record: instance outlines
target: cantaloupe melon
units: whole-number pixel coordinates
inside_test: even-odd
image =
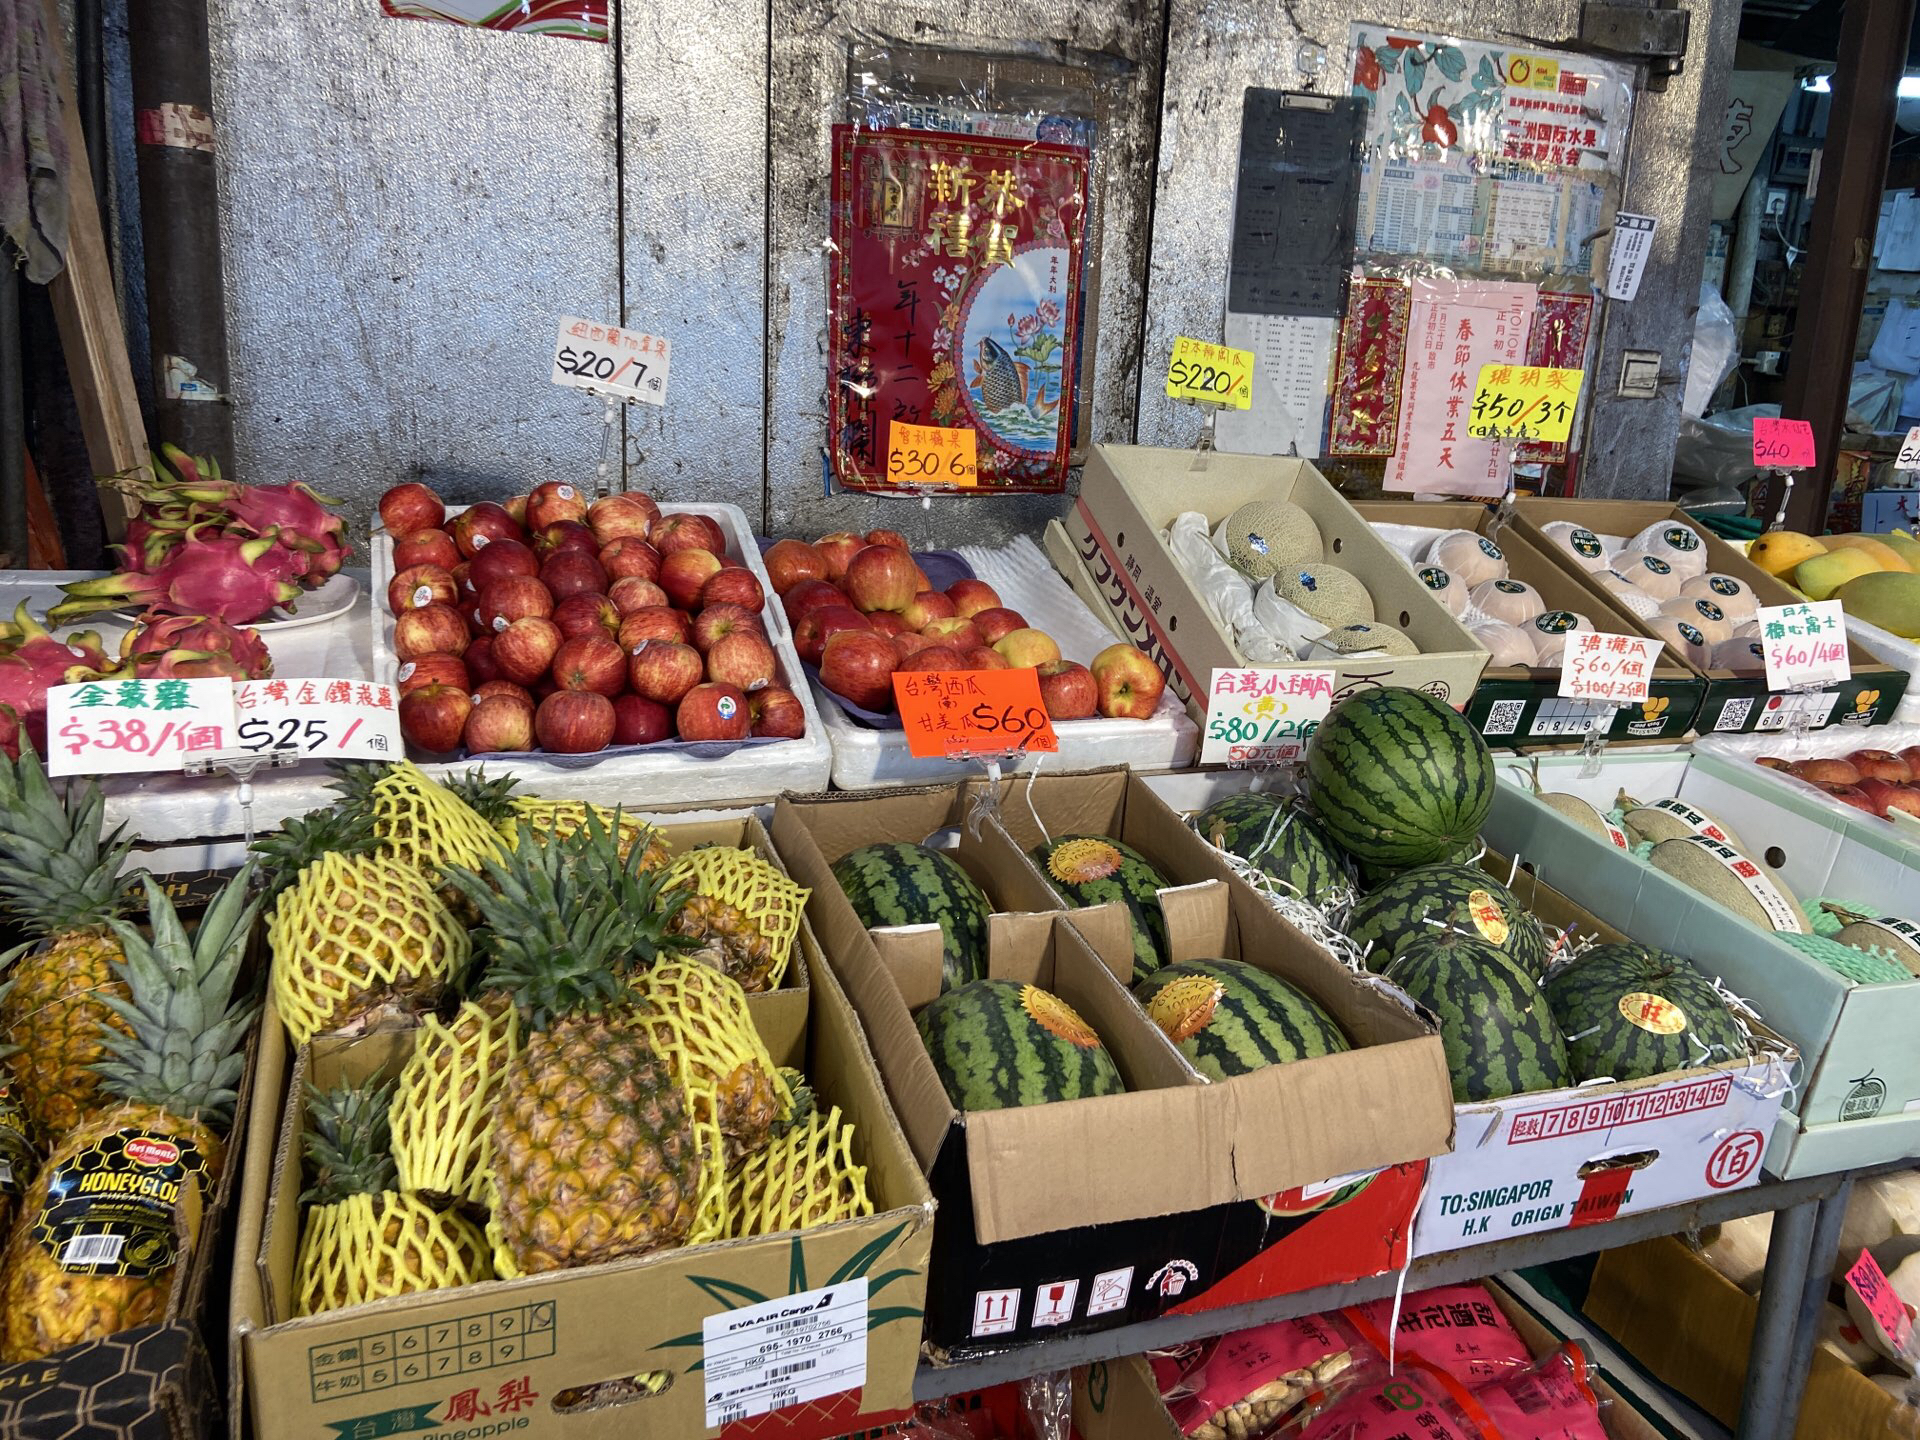
[[[1732,828],[1709,813],[1677,797],[1665,797],[1643,802],[1627,796],[1624,791],[1617,796],[1616,805],[1623,813],[1623,826],[1637,842],[1654,843],[1704,834],[1744,852],[1746,847]]]
[[[1288,501],[1270,500],[1245,503],[1229,515],[1224,528],[1229,560],[1238,570],[1259,580],[1296,566],[1321,562],[1325,544],[1316,524],[1304,509]]]
[[[1375,617],[1374,602],[1364,583],[1350,572],[1325,562],[1297,566],[1278,573],[1274,577],[1274,590],[1279,596],[1329,627],[1372,621]]]
[[[1757,865],[1752,880],[1754,886],[1771,892],[1777,902],[1770,910],[1733,871],[1705,847],[1713,843],[1698,836],[1686,839],[1670,839],[1655,845],[1649,861],[1688,890],[1717,902],[1762,929],[1812,933],[1796,902]]]
[[[1365,622],[1332,629],[1309,644],[1310,655],[1364,655],[1373,651],[1388,656],[1410,656],[1420,653],[1416,644],[1403,632],[1396,627],[1379,622]]]

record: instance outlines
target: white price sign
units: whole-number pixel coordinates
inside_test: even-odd
[[[663,407],[667,388],[671,347],[667,339],[567,315],[559,322],[551,376],[552,383]]]
[[[217,753],[231,745],[235,721],[233,682],[225,678],[108,680],[51,687],[48,691],[48,770],[54,776],[132,773],[177,770],[193,755]]]
[[[1255,668],[1213,670],[1209,688],[1201,760],[1203,764],[1225,764],[1234,768],[1248,768],[1296,761],[1333,704],[1334,670]]]
[[[863,1277],[703,1318],[703,1377],[706,1427],[714,1428],[842,1392],[865,1384],[867,1367],[868,1281]]]
[[[1920,469],[1920,425],[1909,430],[1895,459],[1894,467],[1897,471],[1910,472]]]
[[[1656,638],[1581,631],[1568,635],[1560,678],[1559,693],[1562,697],[1620,705],[1640,704],[1648,699],[1651,678],[1663,643]]]
[[[1760,628],[1768,690],[1779,691],[1844,682],[1850,678],[1851,670],[1841,601],[1831,600],[1759,607],[1755,617]]]
[[[235,682],[233,700],[237,718],[232,748],[260,754],[290,749],[323,759],[383,760],[402,757],[405,753],[397,719],[397,697],[393,686],[368,682],[318,678]]]

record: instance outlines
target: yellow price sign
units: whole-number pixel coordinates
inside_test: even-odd
[[[890,423],[887,475],[893,483],[905,485],[945,485],[973,488],[977,483],[977,435],[973,429],[918,425],[895,421]]]
[[[1584,377],[1583,370],[1491,364],[1480,369],[1467,428],[1468,434],[1478,438],[1518,439],[1553,444],[1569,443],[1579,391]]]
[[[1171,398],[1203,404],[1221,405],[1243,410],[1250,409],[1255,356],[1253,352],[1179,336],[1175,340],[1168,367],[1165,392]]]

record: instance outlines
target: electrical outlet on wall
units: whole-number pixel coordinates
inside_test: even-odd
[[[1769,217],[1784,217],[1787,211],[1788,199],[1787,191],[1770,187],[1766,193],[1764,205],[1764,214]]]

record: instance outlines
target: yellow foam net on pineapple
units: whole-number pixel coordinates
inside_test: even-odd
[[[777,988],[790,961],[804,907],[810,892],[750,850],[723,846],[708,846],[689,851],[674,861],[668,872],[669,883],[727,904],[740,911],[767,941],[772,961],[765,983],[765,989]]]

